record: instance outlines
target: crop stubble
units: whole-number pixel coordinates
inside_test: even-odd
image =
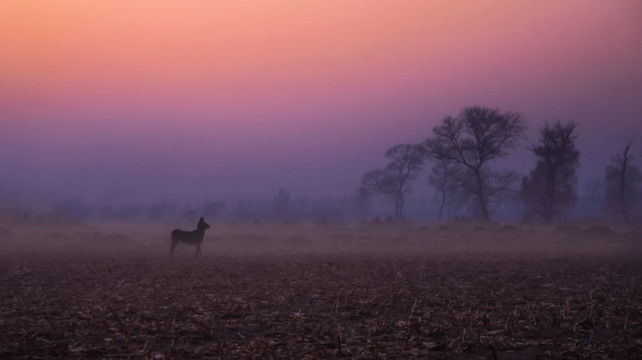
[[[438,256],[370,253],[332,254],[211,255],[197,260],[182,255],[172,260],[160,253],[26,254],[0,254],[0,358],[262,358],[428,358],[526,359],[531,358],[630,358],[642,356],[642,296],[639,288],[642,266],[637,253],[521,256],[515,255],[472,256],[444,254]]]

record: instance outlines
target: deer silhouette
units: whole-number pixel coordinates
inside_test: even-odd
[[[196,245],[196,257],[201,256],[201,250],[200,246],[203,241],[206,228],[207,230],[211,226],[204,221],[204,217],[200,217],[200,219],[196,230],[192,231],[185,231],[180,229],[176,229],[171,232],[171,237],[172,241],[171,246],[171,256],[173,256],[174,248],[181,242],[191,245]]]

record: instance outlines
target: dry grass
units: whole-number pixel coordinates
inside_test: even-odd
[[[642,295],[639,288],[642,278],[639,237],[622,233],[607,237],[581,236],[544,229],[526,229],[483,226],[485,230],[450,226],[450,230],[412,226],[389,227],[305,226],[218,227],[206,238],[205,257],[194,261],[193,248],[183,247],[176,258],[170,260],[163,228],[151,232],[140,229],[12,229],[14,236],[3,238],[0,264],[0,358],[265,358],[444,358],[517,359],[554,358],[633,358],[642,356]],[[30,252],[36,245],[42,250]]]

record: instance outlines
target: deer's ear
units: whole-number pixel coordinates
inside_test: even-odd
[[[204,220],[204,216],[202,216],[201,215],[200,220]]]

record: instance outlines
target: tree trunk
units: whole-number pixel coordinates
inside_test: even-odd
[[[549,172],[546,183],[546,198],[544,201],[544,213],[542,214],[545,222],[547,223],[551,223],[555,214],[556,178],[557,169],[550,165],[549,166]]]
[[[401,191],[397,193],[396,197],[395,218],[397,219],[401,219],[402,217],[404,201],[404,197],[403,192],[401,192]]]
[[[623,154],[622,167],[620,175],[620,181],[619,198],[622,214],[624,219],[627,224],[630,220],[626,195],[627,187],[626,176],[628,164],[628,153],[631,146],[627,145]]]
[[[438,220],[441,221],[442,219],[443,211],[445,206],[446,198],[446,193],[445,189],[442,188],[441,191],[441,201],[438,216]]]
[[[479,170],[480,169],[474,169],[475,177],[477,184],[477,194],[480,208],[481,218],[482,222],[487,222],[490,220],[489,216],[489,212],[487,206],[487,200],[484,193],[483,184]]]
[[[394,213],[395,218],[398,218],[399,214],[399,196],[398,192],[395,196],[395,215]]]

